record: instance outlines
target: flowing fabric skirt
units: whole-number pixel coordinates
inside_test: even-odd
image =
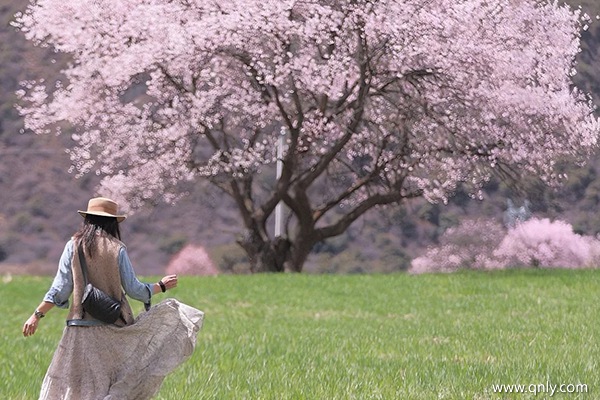
[[[149,399],[157,393],[166,375],[183,362],[191,355],[195,347],[197,334],[202,326],[204,316],[203,312],[172,299],[167,299],[140,315],[132,325],[120,328],[111,325],[87,327],[66,327],[43,382],[39,399],[46,400],[138,400]]]

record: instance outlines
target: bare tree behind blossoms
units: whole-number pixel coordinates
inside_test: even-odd
[[[475,194],[493,174],[535,173],[551,184],[561,180],[555,164],[563,160],[582,161],[596,148],[599,128],[589,97],[572,86],[580,33],[591,18],[558,3],[535,0],[217,0],[35,0],[14,22],[32,42],[70,54],[73,60],[57,82],[25,82],[19,93],[27,128],[40,134],[69,126],[75,129],[73,148],[68,150],[78,174],[96,173],[104,176],[100,190],[136,207],[151,199],[176,200],[178,182],[208,180],[233,199],[239,210],[244,229],[238,241],[248,254],[254,271],[300,271],[314,244],[343,233],[357,218],[379,206],[404,203],[419,196],[434,202],[447,200],[462,182]],[[280,200],[289,210],[284,236],[275,239],[267,223]],[[276,162],[275,142],[283,132],[286,140],[281,177],[270,183],[263,178]]]

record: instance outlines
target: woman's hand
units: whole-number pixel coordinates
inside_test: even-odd
[[[161,279],[161,281],[164,285],[166,289],[167,290],[177,287],[178,279],[177,275],[167,275]]]
[[[34,313],[28,319],[23,326],[22,332],[25,337],[33,335],[36,331],[38,326],[39,320],[45,316],[55,305],[49,302],[43,301],[36,309]]]
[[[38,326],[38,323],[40,318],[34,315],[31,315],[27,321],[25,323],[22,330],[23,335],[26,337],[33,335],[36,331]]]

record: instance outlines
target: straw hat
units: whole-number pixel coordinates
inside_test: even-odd
[[[119,223],[126,219],[125,215],[117,215],[118,207],[117,203],[110,199],[101,197],[89,199],[87,210],[85,211],[78,210],[78,213],[83,217],[89,214],[99,216],[112,217],[116,218]]]

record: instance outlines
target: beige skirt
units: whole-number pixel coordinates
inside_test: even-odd
[[[157,393],[166,375],[183,362],[191,355],[195,347],[197,334],[202,326],[204,316],[203,312],[172,299],[167,299],[141,314],[132,325],[120,328],[112,325],[85,327],[66,327],[43,382],[40,397],[45,400],[138,400],[149,399]]]

